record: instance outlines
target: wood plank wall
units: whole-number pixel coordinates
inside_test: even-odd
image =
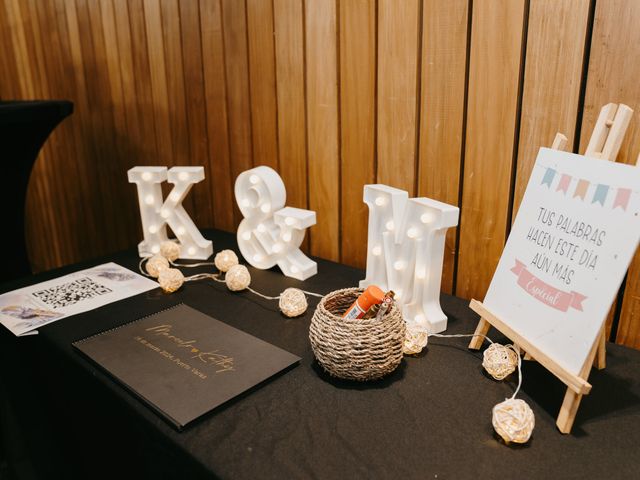
[[[640,55],[640,3],[636,0],[153,0],[0,0],[0,99],[66,98],[75,102],[75,113],[53,133],[33,171],[27,201],[27,236],[33,268],[38,271],[130,247],[137,243],[140,229],[134,187],[126,182],[126,170],[135,165],[204,165],[207,179],[193,189],[185,204],[199,226],[233,230],[241,218],[232,194],[236,174],[257,164],[277,168],[286,183],[289,205],[317,210],[319,224],[311,229],[307,246],[311,254],[357,266],[365,265],[367,210],[361,199],[363,184],[379,182],[461,206],[461,225],[447,235],[442,290],[467,298],[484,295],[523,194],[539,146],[549,146],[557,130],[566,135],[574,151],[584,151],[600,107],[607,102],[624,102],[636,111],[617,161],[634,164],[640,149],[640,64],[634,60]],[[640,255],[630,269],[609,324],[612,340],[640,348]]]

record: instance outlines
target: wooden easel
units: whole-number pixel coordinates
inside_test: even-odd
[[[480,302],[474,299],[470,303],[470,308],[480,315],[481,317],[469,346],[470,349],[479,349],[484,341],[484,337],[492,326],[498,330],[526,352],[526,357],[536,360],[565,384],[567,389],[556,423],[559,430],[566,434],[570,433],[582,396],[590,392],[591,386],[587,381],[592,364],[600,369],[605,367],[605,321],[600,332],[591,348],[588,356],[578,375],[567,370],[545,354],[492,313]],[[604,106],[601,110],[585,153],[586,156],[615,161],[633,113],[632,109],[625,105],[612,103]],[[558,132],[552,145],[552,149],[565,150],[568,142],[565,136]]]

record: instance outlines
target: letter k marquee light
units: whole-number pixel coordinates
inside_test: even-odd
[[[150,256],[159,252],[161,243],[168,240],[166,229],[167,224],[176,236],[180,243],[180,258],[195,259],[207,259],[213,252],[212,242],[204,238],[182,205],[184,199],[194,184],[198,183],[204,179],[204,168],[200,166],[196,167],[173,167],[169,170],[165,167],[155,166],[133,167],[128,172],[129,183],[136,183],[142,222],[143,241],[139,243],[138,248],[141,257]],[[161,186],[167,180],[175,186],[164,201]]]
[[[428,198],[408,198],[408,192],[384,185],[377,184],[364,186],[364,201],[369,208],[368,244],[366,278],[360,282],[360,288],[374,284],[385,290],[393,290],[402,309],[406,323],[425,327],[431,334],[446,330],[447,319],[439,303],[446,230],[458,224],[459,208]]]

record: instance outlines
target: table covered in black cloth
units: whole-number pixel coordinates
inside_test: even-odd
[[[428,347],[418,358],[405,357],[399,369],[387,378],[374,383],[360,384],[330,379],[315,362],[308,339],[309,322],[317,299],[312,298],[306,315],[291,320],[279,313],[277,301],[267,301],[248,292],[230,293],[223,284],[205,280],[189,283],[171,296],[156,290],[45,326],[36,337],[16,338],[3,327],[0,336],[2,381],[12,415],[2,427],[13,431],[14,447],[23,447],[18,470],[39,478],[315,478],[328,479],[351,478],[638,478],[640,445],[640,352],[609,343],[606,370],[591,372],[592,393],[584,398],[571,435],[561,435],[554,424],[566,388],[536,363],[525,362],[523,387],[519,397],[527,401],[535,413],[536,425],[532,438],[526,446],[508,447],[496,440],[491,423],[491,408],[512,394],[517,378],[498,383],[483,374],[480,353],[466,350],[467,339],[431,339]],[[71,348],[72,342],[181,302],[302,357],[300,365],[215,410],[180,433]],[[321,293],[357,284],[364,272],[319,259],[317,275],[304,282],[284,277],[278,270],[262,271],[251,269],[253,287],[267,295],[277,295],[289,285]],[[448,333],[472,333],[478,319],[463,300],[443,294],[442,305],[449,318]],[[5,291],[110,260],[135,270],[139,259],[133,251],[4,285]],[[236,247],[233,235],[206,231],[216,250]],[[492,330],[494,341],[501,337]]]

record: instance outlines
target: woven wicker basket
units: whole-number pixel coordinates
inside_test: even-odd
[[[405,336],[405,324],[400,311],[395,302],[382,319],[344,319],[340,317],[358,297],[364,289],[352,288],[331,292],[319,302],[311,321],[309,337],[314,354],[319,363],[330,375],[344,379],[363,381],[379,379],[395,370],[403,359],[403,344]]]

